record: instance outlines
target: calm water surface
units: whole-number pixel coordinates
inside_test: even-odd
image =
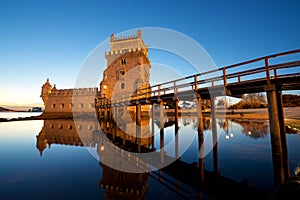
[[[0,118],[4,118],[9,119],[23,117],[21,118],[25,117],[36,116],[43,114],[40,112],[0,112]]]
[[[135,174],[123,175],[101,163],[90,154],[90,150],[98,147],[91,140],[89,144],[83,144],[75,130],[71,120],[37,120],[35,121],[21,121],[0,123],[0,199],[104,199],[105,197],[114,199],[137,199],[141,197],[145,199],[197,199],[198,191],[179,181],[180,191],[176,193],[175,178],[163,173],[163,181],[159,180],[157,171],[141,176]],[[246,180],[253,186],[268,192],[272,192],[274,188],[273,170],[269,129],[267,122],[233,122],[229,120],[218,119],[218,164],[220,175],[239,182]],[[189,133],[194,139],[188,149],[181,157],[181,161],[188,163],[198,163],[198,144],[196,119],[192,117],[182,117],[179,121],[179,140],[184,140]],[[287,134],[289,164],[291,173],[300,165],[300,135],[292,134]],[[205,119],[204,124],[206,128],[204,135],[206,139],[205,152],[205,169],[213,172],[213,153],[209,147],[211,131],[210,119]],[[139,185],[139,195],[129,194],[125,192],[115,192],[104,186],[108,184],[123,186]],[[164,131],[166,144],[171,141],[174,136],[174,124],[169,124]],[[154,146],[159,149],[159,137],[155,137]],[[155,123],[154,132],[160,132],[158,127]],[[202,199],[210,199],[210,197],[204,194]],[[81,128],[94,129],[85,125]],[[173,152],[165,153],[172,156]]]

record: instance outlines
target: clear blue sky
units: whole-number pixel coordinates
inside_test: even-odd
[[[21,104],[42,103],[40,96],[41,85],[45,82],[46,78],[50,78],[51,84],[56,83],[58,88],[72,88],[82,63],[91,50],[111,34],[141,27],[161,27],[175,30],[184,33],[202,45],[218,66],[222,66],[278,52],[300,48],[300,2],[287,0],[265,1],[261,0],[195,1],[142,1],[116,1],[91,1],[67,0],[36,1],[22,0],[18,1],[1,0],[0,5],[0,64],[1,68],[0,81],[0,106],[11,104]]]

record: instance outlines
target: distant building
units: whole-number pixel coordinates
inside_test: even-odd
[[[53,88],[48,79],[42,87],[41,95],[40,95],[44,102],[45,109],[43,114],[50,117],[67,116],[71,117],[73,113],[79,112],[80,113],[95,113],[95,100],[102,98],[113,100],[117,99],[126,98],[137,94],[137,90],[141,91],[146,94],[149,90],[150,82],[150,61],[148,57],[148,47],[144,43],[142,39],[142,34],[141,30],[137,30],[136,35],[132,36],[115,37],[113,33],[110,37],[110,51],[105,53],[105,57],[107,61],[107,66],[103,73],[103,78],[100,84],[100,90],[97,88],[85,88],[63,89],[57,89],[55,84]],[[149,109],[149,106],[143,106],[142,110]],[[139,90],[143,88],[145,90]]]
[[[40,107],[33,107],[31,110],[31,112],[42,112],[42,108]]]

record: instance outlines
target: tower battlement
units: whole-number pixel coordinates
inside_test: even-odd
[[[118,56],[128,53],[140,52],[147,56],[148,58],[148,50],[147,46],[144,48],[140,47],[136,48],[131,48],[127,49],[117,50],[106,52],[105,53],[106,59],[109,56]]]
[[[124,40],[136,39],[139,37],[136,35],[128,35],[126,36],[112,37],[111,38],[111,42],[114,42]]]
[[[84,88],[66,89],[52,89],[50,96],[64,97],[81,96],[94,96],[98,94],[98,88],[94,87],[96,88]]]
[[[111,52],[122,51],[126,49],[136,49],[141,48],[139,49],[147,48],[142,39],[142,34],[141,30],[137,30],[137,31],[136,35],[131,35],[115,37],[115,36],[113,33],[110,37],[110,50]]]

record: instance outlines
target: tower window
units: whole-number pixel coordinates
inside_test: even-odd
[[[52,104],[52,108],[55,108],[56,106],[56,104]]]
[[[84,107],[83,103],[80,103],[79,106],[79,108],[83,108]]]
[[[60,108],[64,108],[64,103],[62,103],[61,105],[60,103]]]
[[[121,75],[125,75],[125,71],[123,70],[121,70],[120,73]]]
[[[121,89],[125,89],[125,83],[121,83]]]
[[[126,65],[126,59],[122,59],[121,62],[122,65]]]
[[[69,105],[70,108],[73,108],[74,106],[73,102],[72,104],[71,102]]]

